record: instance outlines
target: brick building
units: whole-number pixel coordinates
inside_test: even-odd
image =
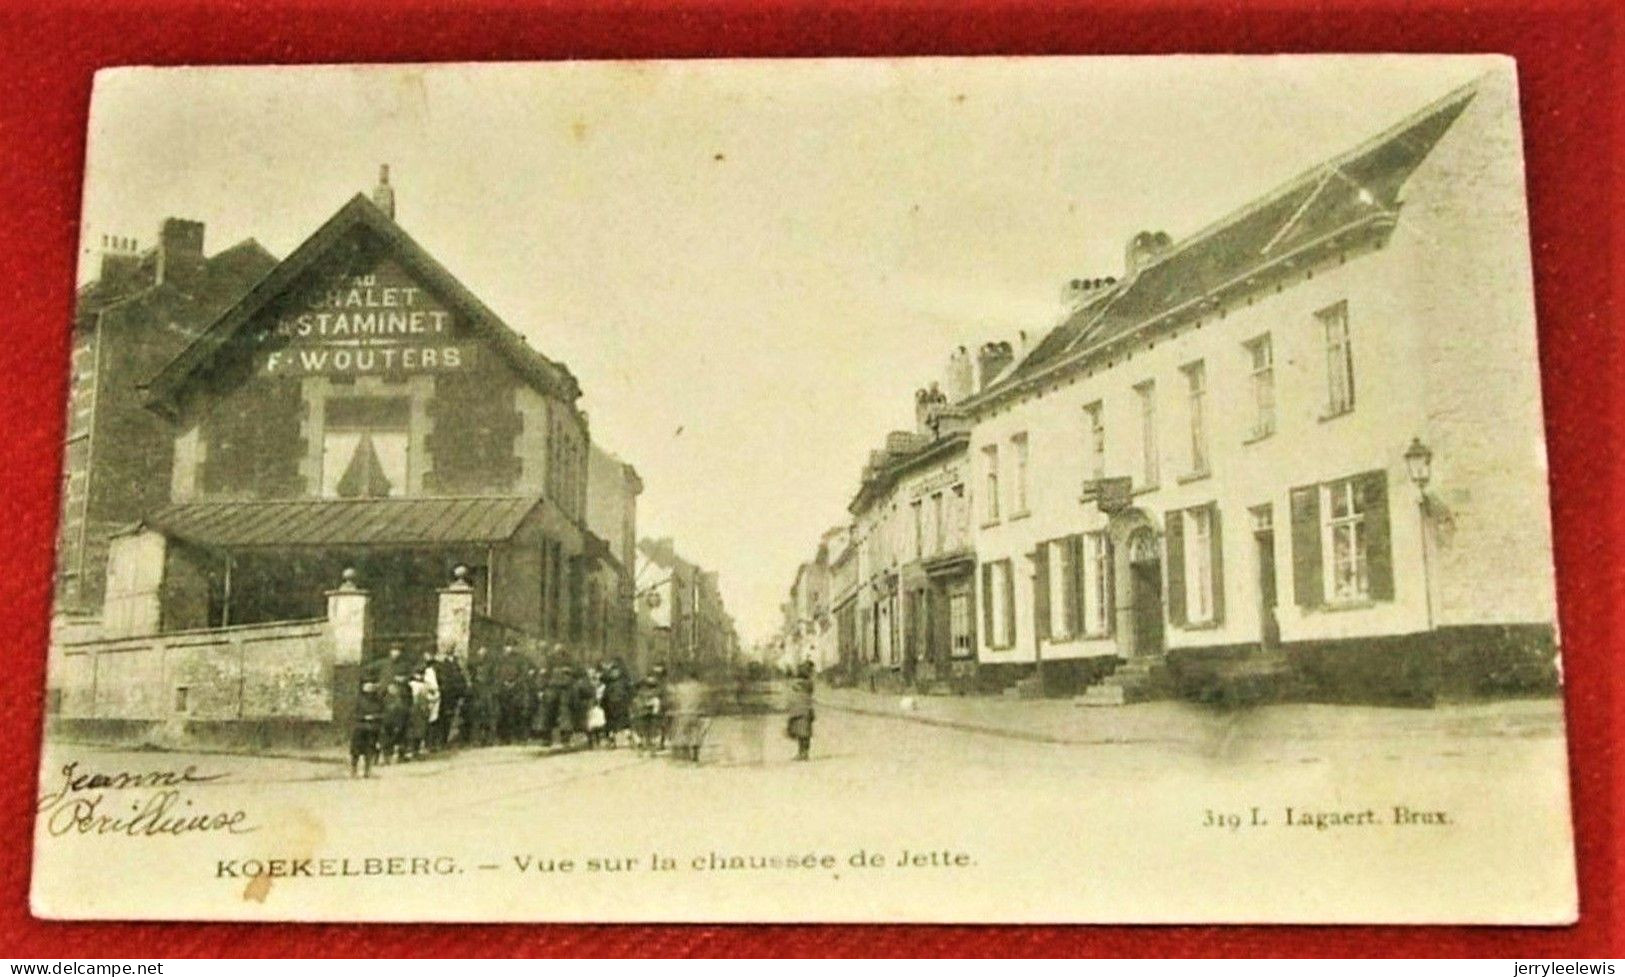
[[[145,388],[147,406],[171,426],[172,450],[138,526],[113,554],[104,625],[111,635],[321,618],[328,592],[347,567],[371,597],[373,647],[399,643],[420,654],[435,641],[437,594],[461,564],[474,590],[474,615],[489,640],[515,640],[536,651],[582,653],[603,625],[607,607],[591,603],[595,567],[619,558],[586,530],[589,433],[576,380],[566,368],[535,350],[412,240],[393,218],[393,194],[385,182],[372,200],[359,194],[162,367]]]
[[[204,224],[172,217],[162,223],[155,246],[143,251],[124,238],[104,238],[97,277],[79,289],[74,316],[55,593],[57,614],[72,617],[92,615],[100,609],[104,591],[108,537],[168,498],[173,439],[167,424],[145,408],[139,387],[275,265],[275,259],[252,239],[205,257]]]
[[[1509,69],[1480,79],[1180,242],[1158,232],[1134,235],[1121,273],[1078,283],[1075,311],[994,383],[966,401],[976,473],[982,668],[1011,680],[1040,671],[1051,690],[1097,686],[1100,700],[1131,698],[1166,680],[1198,695],[1245,676],[1282,679],[1314,697],[1430,697],[1440,689],[1495,690],[1541,685],[1553,676],[1555,610],[1533,303],[1514,82]]]

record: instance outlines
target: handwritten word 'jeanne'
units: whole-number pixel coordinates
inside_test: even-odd
[[[60,784],[40,797],[36,808],[50,836],[74,834],[121,835],[130,837],[177,836],[194,833],[221,832],[241,835],[258,829],[249,822],[246,810],[195,811],[192,799],[183,796],[182,787],[220,780],[225,774],[201,775],[193,765],[180,770],[104,773],[79,771],[77,761],[62,767]],[[154,790],[149,795],[120,792]]]

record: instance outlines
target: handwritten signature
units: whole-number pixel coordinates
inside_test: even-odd
[[[257,830],[243,809],[204,811],[195,809],[193,800],[183,795],[185,787],[222,780],[226,773],[200,774],[194,764],[179,770],[157,770],[145,772],[81,772],[76,760],[62,767],[60,784],[40,796],[36,810],[49,834],[58,837],[70,834],[120,835],[131,837],[173,836],[214,832],[245,834]],[[126,805],[126,794],[113,801],[114,792],[139,791]]]

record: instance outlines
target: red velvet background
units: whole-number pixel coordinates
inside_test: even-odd
[[[0,726],[0,956],[431,955],[1309,955],[1588,956],[1625,954],[1618,891],[1624,863],[1616,815],[1625,805],[1618,741],[1622,736],[1622,646],[1617,629],[1625,516],[1616,500],[1624,454],[1615,296],[1623,265],[1611,242],[1620,219],[1625,101],[1619,51],[1625,19],[1616,3],[1491,0],[1202,2],[925,0],[862,3],[584,0],[451,2],[330,0],[194,3],[159,0],[97,4],[26,0],[0,12],[0,286],[5,312],[0,352],[0,512],[11,556],[0,578],[0,606],[10,611]],[[1579,925],[1555,929],[1255,927],[382,926],[51,923],[31,918],[27,900],[65,380],[87,103],[93,70],[106,65],[676,57],[1327,51],[1510,52],[1520,64],[1554,503],[1582,907]]]

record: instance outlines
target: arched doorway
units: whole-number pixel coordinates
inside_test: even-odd
[[[1162,577],[1160,549],[1154,530],[1147,526],[1141,526],[1128,535],[1126,559],[1129,580],[1128,593],[1132,638],[1132,653],[1138,657],[1160,655],[1164,649]]]

